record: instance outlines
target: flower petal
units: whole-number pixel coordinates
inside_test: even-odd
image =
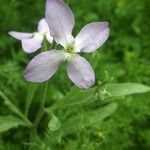
[[[65,47],[68,43],[69,45],[71,41],[72,43],[73,38],[71,33],[75,23],[75,19],[73,14],[69,7],[62,1],[60,0],[47,0],[46,7],[46,20],[50,28],[50,31],[52,36],[56,41],[58,43]]]
[[[50,30],[45,18],[44,18],[40,20],[38,27],[38,31],[41,32],[45,33],[46,38],[48,42],[52,43],[53,39],[51,35],[50,34]]]
[[[30,53],[34,52],[41,48],[42,46],[42,40],[44,39],[38,38],[33,37],[35,38],[26,39],[22,40],[22,47],[25,52]]]
[[[45,35],[48,42],[52,43],[53,42],[53,38],[49,33],[45,33],[47,34]]]
[[[38,31],[41,32],[45,32],[50,34],[50,30],[48,25],[45,19],[46,18],[44,18],[40,20],[38,26]]]
[[[39,54],[34,58],[32,60],[28,65],[25,70],[24,75],[25,79],[28,81],[32,82],[36,82],[38,83],[46,81],[54,75],[58,68],[60,63],[62,62],[64,58],[63,57],[63,52],[59,50],[49,50],[51,51],[43,52]]]
[[[86,52],[88,53],[92,52],[98,48],[108,39],[109,35],[109,30],[108,23],[106,22],[94,22],[96,23],[91,23],[87,25],[84,27],[83,28],[80,32],[75,39],[75,42],[76,48],[80,49],[82,52]]]
[[[7,33],[18,40],[21,40],[30,38],[34,35],[31,33],[27,33],[14,31],[10,31],[12,32]]]
[[[87,60],[82,57],[78,55],[77,55],[73,57],[67,67],[67,72],[69,77],[75,85],[76,84],[78,87],[86,89],[90,88],[94,83],[95,81],[95,75],[93,70],[91,66],[87,61]]]

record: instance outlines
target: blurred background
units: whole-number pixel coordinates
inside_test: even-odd
[[[110,38],[102,47],[92,54],[83,54],[95,69],[97,81],[105,79],[105,72],[107,71],[110,78],[114,78],[112,82],[138,82],[146,85],[150,85],[150,35],[149,37],[150,29],[150,13],[149,8],[150,4],[150,0],[70,0],[69,4],[76,18],[76,24],[74,30],[74,35],[76,35],[85,24],[96,21],[108,21],[110,26]],[[72,142],[68,142],[66,137],[61,145],[58,141],[53,143],[55,148],[51,149],[59,149],[72,150],[76,149],[91,150],[97,150],[101,149],[106,150],[150,150],[150,93],[146,94],[129,96],[121,102],[116,112],[106,121],[99,125],[94,124],[87,129],[80,130],[77,135],[72,137]],[[4,91],[7,96],[14,100],[13,102],[22,110],[24,109],[24,101],[30,84],[23,79],[23,71],[28,62],[36,54],[28,55],[23,52],[20,42],[12,38],[7,33],[12,30],[26,32],[32,32],[37,30],[37,25],[39,20],[44,17],[45,5],[45,0],[0,0],[0,90]],[[21,150],[26,149],[23,143],[27,137],[26,136],[21,127],[18,129],[14,129],[4,133],[0,133],[0,150],[8,150],[14,148],[17,150]],[[62,70],[50,80],[49,95],[53,101],[61,96],[69,89],[72,84],[68,79],[66,72]],[[6,106],[0,100],[0,115],[6,115],[10,113]],[[38,105],[38,98],[35,98],[30,114],[30,118],[32,119]]]

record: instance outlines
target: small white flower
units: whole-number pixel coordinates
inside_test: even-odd
[[[109,28],[107,22],[99,22],[91,23],[85,26],[75,38],[72,36],[72,32],[75,22],[73,14],[69,7],[61,0],[47,0],[46,7],[46,20],[51,30],[51,34],[56,42],[64,47],[64,50],[51,50],[40,54],[35,57],[28,65],[25,70],[25,79],[32,82],[42,82],[46,81],[53,76],[58,69],[62,61],[68,60],[67,71],[69,77],[72,81],[76,85],[81,88],[88,89],[94,84],[95,80],[95,75],[93,70],[90,64],[82,57],[77,53],[84,52],[89,53],[94,51],[102,45],[107,39],[109,35]]]
[[[44,18],[40,20],[38,26],[38,32],[30,33],[26,33],[13,31],[9,32],[9,36],[10,35],[15,38],[19,40],[21,40],[22,44],[22,47],[25,52],[30,53],[34,52],[41,48],[42,46],[42,42],[45,36],[47,40],[51,43],[52,43],[53,39],[50,35],[50,30],[48,25],[45,19],[46,18]]]

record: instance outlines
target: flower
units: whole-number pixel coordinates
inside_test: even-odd
[[[74,84],[81,88],[86,89],[90,88],[94,84],[95,80],[95,75],[93,70],[90,64],[84,58],[79,55],[80,52],[84,52],[89,53],[94,51],[102,45],[107,39],[109,35],[109,28],[107,22],[97,22],[91,23],[85,26],[75,38],[72,35],[72,30],[74,26],[75,22],[74,16],[72,12],[68,6],[64,2],[60,0],[47,0],[46,7],[46,20],[51,30],[51,34],[57,43],[63,46],[65,50],[52,50],[38,54],[26,67],[24,75],[26,80],[33,82],[43,82],[49,79],[55,74],[59,67],[62,62],[66,60],[68,61],[67,70],[67,74]]]
[[[9,36],[10,35],[15,38],[19,40],[21,40],[22,44],[22,47],[25,52],[30,53],[34,52],[41,48],[42,46],[42,42],[44,39],[45,36],[47,40],[51,43],[52,43],[53,39],[50,35],[50,32],[49,27],[45,19],[46,18],[44,18],[40,20],[38,26],[38,32],[30,33],[26,33],[13,31],[9,32]]]

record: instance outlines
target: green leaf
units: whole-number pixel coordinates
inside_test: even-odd
[[[13,128],[17,127],[21,125],[25,126],[26,125],[25,122],[18,118],[14,116],[10,116],[12,115],[8,116],[0,116],[0,133],[3,132],[4,132],[12,128]]]
[[[107,88],[106,90],[110,93],[112,97],[120,97],[129,95],[134,94],[144,93],[150,91],[150,87],[149,86],[141,85],[143,84],[133,83],[118,83],[114,84],[107,84]]]
[[[92,88],[88,90],[82,90],[78,88],[73,87],[69,93],[67,93],[67,95],[62,99],[56,102],[52,107],[55,108],[62,108],[70,106],[80,105],[87,102],[91,101],[93,97],[95,90],[95,88]]]
[[[82,127],[86,127],[91,126],[94,124],[98,124],[105,119],[111,115],[115,112],[118,106],[118,104],[116,103],[113,103],[109,104],[99,109],[93,111],[89,111],[84,114],[81,114],[78,116],[73,117],[62,124],[62,131],[66,136],[66,134],[74,132],[82,128]]]

